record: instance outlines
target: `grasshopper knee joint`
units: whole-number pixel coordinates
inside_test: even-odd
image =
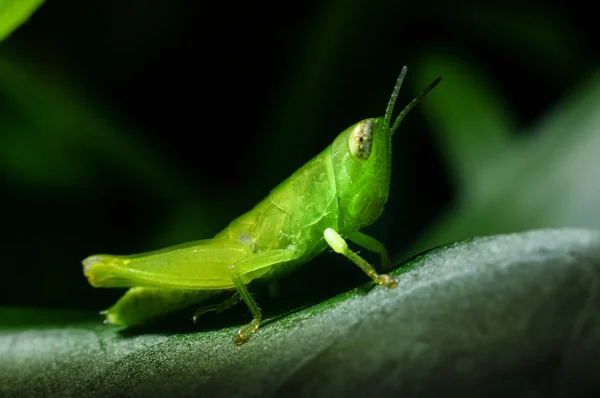
[[[340,254],[344,254],[348,249],[347,243],[345,241],[336,231],[331,228],[327,228],[324,232],[325,239],[332,249],[336,252]]]

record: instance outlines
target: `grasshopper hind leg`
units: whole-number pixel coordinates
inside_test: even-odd
[[[194,314],[192,319],[194,323],[197,323],[199,317],[204,314],[208,312],[214,311],[218,313],[230,308],[239,303],[243,299],[237,291],[234,295],[220,303],[217,304],[204,306],[198,309]]]
[[[130,326],[142,324],[163,316],[171,312],[182,310],[193,305],[200,305],[213,300],[219,296],[222,292],[218,290],[194,290],[139,287],[135,287],[130,289],[118,300],[116,304],[101,313],[106,317],[105,323]]]

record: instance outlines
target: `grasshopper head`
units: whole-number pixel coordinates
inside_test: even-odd
[[[357,230],[375,221],[380,215],[388,196],[391,174],[392,137],[404,117],[413,107],[419,103],[426,94],[438,84],[441,78],[435,80],[403,109],[391,126],[393,108],[404,78],[407,68],[403,67],[389,101],[384,117],[365,119],[349,127],[338,136],[332,145],[332,159],[339,201],[340,225],[342,232]]]

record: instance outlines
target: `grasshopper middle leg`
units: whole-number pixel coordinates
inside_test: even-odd
[[[259,327],[262,320],[262,314],[256,302],[252,297],[245,285],[254,279],[258,279],[269,271],[273,265],[287,262],[298,258],[301,253],[292,250],[282,249],[277,249],[259,253],[242,260],[236,264],[230,265],[230,274],[234,285],[238,293],[249,308],[253,316],[252,321],[237,332],[234,338],[234,342],[239,345],[247,341],[250,337]]]

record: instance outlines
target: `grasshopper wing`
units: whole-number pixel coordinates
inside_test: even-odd
[[[201,290],[230,289],[234,287],[230,273],[230,266],[235,263],[254,254],[250,248],[238,241],[226,239],[208,239],[183,244],[155,251],[134,255],[123,256],[100,254],[91,256],[83,260],[84,273],[91,285],[95,287],[144,287]]]

